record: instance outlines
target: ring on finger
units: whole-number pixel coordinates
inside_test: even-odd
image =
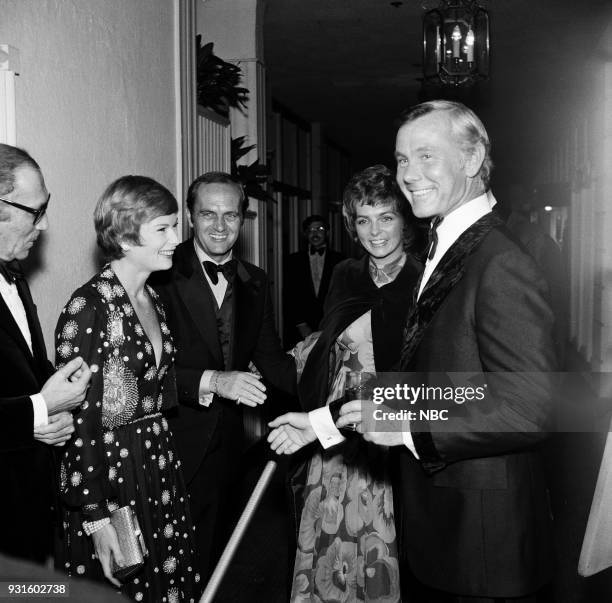
[[[357,431],[357,423],[350,423],[346,425],[346,429],[353,431]]]
[[[238,396],[237,400],[236,401],[237,404],[241,403],[241,396]]]

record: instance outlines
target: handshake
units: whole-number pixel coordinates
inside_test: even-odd
[[[91,372],[88,366],[82,358],[76,357],[53,374],[42,387],[41,394],[47,407],[48,421],[46,425],[35,427],[34,432],[35,439],[49,445],[61,446],[69,439],[74,431],[72,412],[84,399],[91,376]]]

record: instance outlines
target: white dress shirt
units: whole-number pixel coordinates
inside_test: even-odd
[[[0,275],[0,293],[16,323],[31,353],[33,353],[32,341],[25,309],[22,301],[20,297],[15,283],[11,282],[7,282],[4,276]],[[34,429],[41,426],[48,424],[48,416],[47,407],[43,397],[40,393],[29,396],[32,401],[34,416]]]
[[[436,230],[438,240],[436,250],[432,258],[427,260],[425,265],[417,299],[419,298],[424,288],[435,269],[446,252],[468,228],[485,215],[491,212],[491,203],[488,195],[486,193],[459,207],[447,215],[438,226]]]
[[[203,265],[203,261],[209,261],[215,264],[219,264],[201,249],[194,240],[194,246],[196,255],[200,263],[200,266],[215,298],[218,307],[220,308],[223,302],[227,288],[228,282],[222,272],[218,272],[218,283],[214,284],[211,280]],[[199,390],[199,397],[198,401],[200,405],[208,407],[212,402],[215,393],[210,390],[211,379],[215,371],[207,369],[203,371],[200,381]],[[232,259],[232,251],[222,264],[226,263]]]
[[[428,281],[444,255],[463,233],[481,218],[492,211],[491,209],[495,202],[493,195],[485,193],[459,207],[447,215],[438,226],[436,230],[438,240],[435,252],[432,258],[427,260],[424,268],[417,299],[419,299]],[[408,428],[402,431],[404,444],[409,448],[416,458],[419,458],[414,445],[412,436]]]

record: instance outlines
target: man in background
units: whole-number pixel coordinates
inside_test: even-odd
[[[314,214],[305,219],[302,224],[302,231],[307,244],[306,249],[292,254],[288,257],[285,267],[284,290],[284,312],[285,332],[284,345],[286,349],[316,330],[323,315],[323,309],[333,270],[336,264],[345,259],[343,255],[329,248],[328,243],[329,224],[322,216]]]

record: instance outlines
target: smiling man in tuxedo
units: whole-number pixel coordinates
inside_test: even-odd
[[[60,446],[69,438],[73,430],[71,410],[83,401],[91,372],[81,358],[77,358],[55,373],[47,358],[41,329],[30,291],[17,262],[26,258],[39,236],[48,226],[46,214],[49,197],[40,168],[28,153],[10,145],[0,144],[0,481],[3,491],[0,501],[0,516],[3,520],[0,551],[42,563],[51,552],[54,523],[53,505],[56,501],[56,475],[51,445]]]
[[[176,440],[189,493],[192,518],[196,527],[196,552],[201,577],[206,581],[229,536],[236,514],[242,466],[243,436],[242,405],[254,407],[266,401],[266,388],[259,376],[247,370],[251,360],[267,381],[289,393],[295,393],[296,375],[293,358],[284,353],[275,330],[271,297],[267,275],[260,268],[234,257],[233,249],[245,218],[248,200],[241,185],[227,173],[211,172],[198,177],[188,189],[187,205],[193,236],[176,248],[172,270],[160,275],[158,290],[168,309],[169,325],[177,346],[176,367],[179,404],[175,415],[168,417]]]
[[[397,431],[367,428],[359,400],[344,404],[337,427],[355,423],[366,440],[393,448],[399,459],[399,473],[393,489],[397,499],[396,513],[407,572],[425,590],[418,599],[407,594],[407,600],[446,602],[523,601],[546,600],[542,589],[551,579],[552,565],[551,516],[543,467],[537,446],[545,437],[551,416],[554,391],[553,371],[557,370],[553,333],[553,319],[546,280],[531,258],[513,240],[500,219],[490,208],[487,194],[491,167],[489,135],[476,115],[458,102],[432,101],[414,107],[403,118],[396,139],[397,180],[417,217],[431,219],[429,255],[406,324],[400,369],[432,379],[454,372],[485,376],[489,387],[487,398],[457,405],[451,400],[446,403],[447,421],[421,417],[417,411],[428,408],[426,402],[413,405],[418,417]]]

